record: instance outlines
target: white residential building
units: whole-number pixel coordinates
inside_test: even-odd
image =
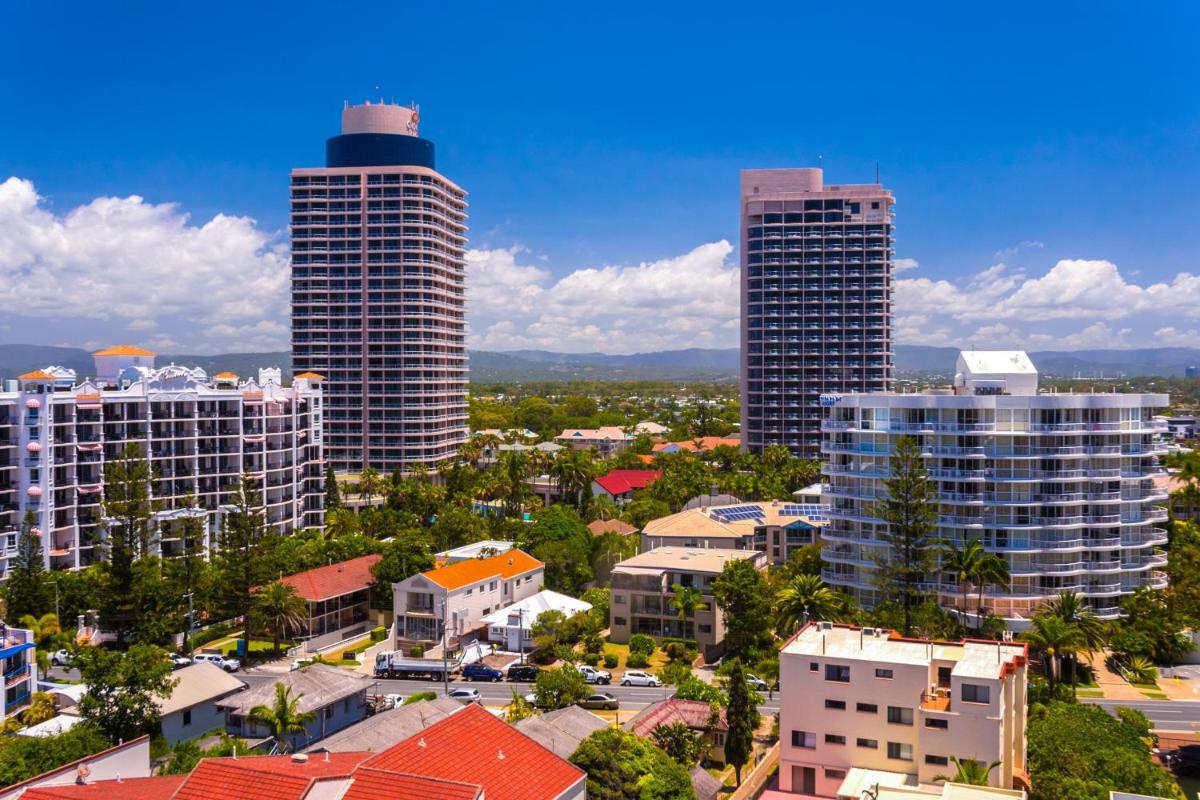
[[[255,478],[267,524],[280,532],[323,526],[321,375],[298,374],[289,387],[280,385],[278,370],[262,370],[258,381],[223,372],[210,378],[202,369],[171,365],[155,370],[153,352],[126,345],[95,352],[97,378],[77,381],[72,371],[52,367],[19,376],[16,391],[0,392],[0,576],[6,572],[26,510],[33,512],[49,569],[77,569],[99,559],[105,466],[134,444],[153,471],[152,492],[160,534],[155,546],[164,557],[176,555],[182,546],[175,523],[191,515],[205,519],[205,546],[210,544],[244,474]]]
[[[644,527],[641,538],[641,551],[648,551],[658,547],[715,548],[742,550],[757,550],[766,553],[768,562],[776,565],[786,563],[796,549],[819,542],[819,532],[828,524],[827,509],[819,504],[805,504],[780,501],[763,501],[696,507],[648,522]]]
[[[569,618],[579,613],[588,611],[593,607],[590,603],[549,590],[544,590],[485,616],[482,621],[488,628],[488,640],[499,648],[512,652],[532,649],[532,626],[542,614],[549,611],[557,611]]]
[[[566,429],[559,436],[555,437],[555,441],[562,445],[581,450],[595,448],[601,457],[607,458],[625,449],[633,443],[635,438],[633,434],[618,426],[605,426],[597,429]]]
[[[520,550],[512,549],[493,556],[464,559],[408,578],[393,585],[395,625],[394,639],[397,650],[412,644],[433,645],[443,638],[442,621],[446,620],[444,638],[451,648],[487,636],[487,625],[484,620],[493,612],[536,594],[543,588],[544,564]]]
[[[858,799],[870,785],[917,788],[932,784],[936,775],[953,774],[951,757],[1001,763],[991,774],[991,786],[1009,789],[1026,778],[1026,645],[1012,643],[971,641],[952,643],[899,638],[893,631],[814,622],[805,626],[780,651],[780,790],[819,797]]]
[[[936,484],[938,504],[937,536],[960,545],[974,538],[1006,559],[1012,579],[1008,590],[985,586],[983,608],[1021,628],[1038,606],[1066,589],[1082,593],[1100,617],[1117,617],[1120,599],[1143,586],[1166,587],[1165,532],[1155,525],[1166,520],[1166,492],[1155,486],[1166,426],[1155,414],[1169,403],[1165,394],[1038,394],[1037,375],[1024,352],[970,352],[959,356],[953,393],[833,395],[822,399],[828,410],[823,424],[823,499],[830,507],[830,524],[821,531],[826,582],[849,591],[868,607],[877,601],[876,561],[885,555],[884,524],[871,513],[890,475],[890,457],[900,437],[916,439],[928,474]],[[928,586],[947,607],[961,604],[961,591],[953,575],[927,575]],[[978,613],[978,587],[971,586],[970,616]]]
[[[0,670],[3,682],[3,696],[0,700],[0,726],[9,718],[20,712],[30,703],[37,676],[35,641],[30,630],[9,627],[0,621]]]

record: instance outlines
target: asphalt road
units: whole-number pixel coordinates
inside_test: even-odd
[[[1131,700],[1123,701],[1088,698],[1080,698],[1082,702],[1093,703],[1112,713],[1119,707],[1133,707],[1143,712],[1156,727],[1171,730],[1187,730],[1200,727],[1200,702],[1191,701],[1147,700]]]
[[[611,685],[590,687],[595,691],[611,694],[618,699],[622,710],[639,710],[651,704],[672,696],[675,687],[665,686],[657,688],[629,686]],[[511,702],[513,689],[522,696],[533,691],[532,683],[489,682],[450,680],[450,688],[470,687],[479,690],[484,706],[503,706]],[[443,683],[424,680],[395,680],[381,679],[375,682],[379,687],[371,693],[384,694],[400,694],[406,697],[414,693],[430,691],[442,692]],[[252,670],[247,672],[239,672],[234,674],[252,686],[273,682],[278,678],[278,674]],[[758,711],[764,714],[774,714],[779,708],[777,693],[772,699],[765,698]]]

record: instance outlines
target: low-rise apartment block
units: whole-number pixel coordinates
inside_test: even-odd
[[[573,449],[584,450],[595,448],[601,457],[607,458],[629,447],[635,439],[634,435],[617,426],[604,426],[597,429],[566,429],[558,436],[554,438],[556,442]]]
[[[643,529],[641,549],[647,551],[658,547],[711,548],[760,551],[766,554],[768,563],[776,565],[786,563],[794,551],[804,546],[818,543],[820,530],[828,525],[827,509],[819,504],[806,504],[778,501],[765,501],[693,508],[648,522]]]
[[[36,679],[36,651],[32,631],[9,627],[0,621],[0,669],[3,681],[3,698],[0,702],[0,726],[9,718],[18,713],[30,703]]]
[[[132,444],[149,463],[159,535],[152,544],[156,553],[170,559],[188,546],[180,537],[181,521],[190,516],[205,520],[203,548],[210,546],[244,476],[253,478],[266,524],[281,533],[323,526],[321,375],[299,374],[285,387],[278,369],[262,369],[256,381],[224,372],[210,378],[203,370],[174,365],[154,368],[154,353],[128,345],[95,352],[96,377],[78,381],[73,371],[54,366],[21,375],[15,391],[0,392],[0,578],[7,571],[7,559],[15,553],[18,529],[28,510],[34,514],[48,569],[78,569],[100,559],[105,466],[120,458]]]
[[[627,643],[633,634],[647,634],[657,639],[676,638],[695,640],[707,661],[720,655],[725,633],[724,616],[712,596],[712,582],[732,560],[749,559],[759,568],[766,564],[765,554],[760,551],[706,548],[661,547],[637,555],[614,566],[611,577],[610,640],[617,643]],[[696,611],[682,624],[673,602],[675,584],[693,588],[700,592],[706,608]]]
[[[991,786],[1008,789],[1026,781],[1026,645],[1002,642],[968,641],[955,643],[902,639],[892,631],[815,622],[807,624],[781,649],[780,668],[781,700],[780,723],[781,745],[780,790],[829,798],[852,797],[868,771],[888,785],[918,788],[932,783],[935,776],[954,773],[951,757],[1001,763],[991,774]]]
[[[485,639],[489,633],[485,618],[495,611],[535,595],[541,590],[544,579],[544,564],[520,550],[514,549],[491,556],[464,560],[412,576],[393,585],[396,649],[412,644],[431,645],[441,640],[443,619],[447,645],[451,647],[476,639]]]

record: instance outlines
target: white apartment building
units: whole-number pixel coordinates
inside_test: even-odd
[[[936,776],[954,773],[951,757],[1001,763],[991,774],[991,786],[1009,788],[1026,780],[1026,645],[1013,643],[973,641],[953,643],[903,639],[892,631],[815,622],[805,626],[780,651],[780,790],[811,796],[860,800],[862,790],[874,785],[928,789]]]
[[[604,426],[597,429],[566,429],[555,438],[556,442],[566,447],[579,450],[595,448],[601,457],[608,458],[630,446],[635,441],[635,436],[619,426]]]
[[[443,636],[442,621],[446,620],[444,635],[446,643],[452,648],[475,639],[486,639],[488,634],[487,618],[494,612],[530,597],[541,591],[544,580],[544,564],[517,548],[491,556],[464,559],[405,579],[393,585],[395,648],[402,649],[411,644],[429,645],[437,643]]]
[[[868,607],[878,599],[875,573],[886,543],[879,538],[886,526],[871,513],[890,473],[889,458],[901,436],[917,440],[928,474],[936,484],[939,507],[937,536],[961,545],[974,537],[1006,559],[1012,577],[1008,590],[986,586],[983,607],[1020,629],[1038,606],[1064,590],[1081,592],[1098,615],[1110,619],[1119,615],[1119,599],[1142,586],[1166,587],[1165,532],[1155,525],[1166,520],[1166,492],[1155,485],[1166,426],[1155,414],[1169,403],[1166,394],[1039,394],[1036,370],[1023,352],[964,352],[959,356],[953,393],[827,395],[823,399],[827,412],[823,425],[823,499],[829,504],[830,524],[821,531],[826,582],[849,591]],[[959,586],[954,575],[927,575],[929,589],[948,607],[961,605]],[[972,587],[969,613],[976,615],[978,587]]]
[[[205,519],[205,547],[211,545],[244,474],[256,479],[268,525],[281,532],[323,526],[321,376],[309,373],[296,376],[290,387],[281,385],[279,369],[261,370],[258,381],[223,372],[210,379],[203,370],[174,365],[154,369],[154,353],[126,345],[95,352],[96,377],[77,381],[74,372],[55,366],[21,375],[11,390],[0,393],[0,576],[7,571],[26,511],[33,511],[49,569],[78,569],[96,561],[101,540],[105,465],[119,458],[129,445],[136,445],[152,469],[151,488],[160,535],[154,545],[164,558],[176,555],[182,545],[175,522],[192,515]]]

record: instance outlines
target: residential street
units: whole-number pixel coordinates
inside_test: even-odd
[[[1118,707],[1132,707],[1140,710],[1159,728],[1174,730],[1200,729],[1200,702],[1194,701],[1150,700],[1111,700],[1099,698],[1080,698],[1081,702],[1097,704],[1111,713]]]

